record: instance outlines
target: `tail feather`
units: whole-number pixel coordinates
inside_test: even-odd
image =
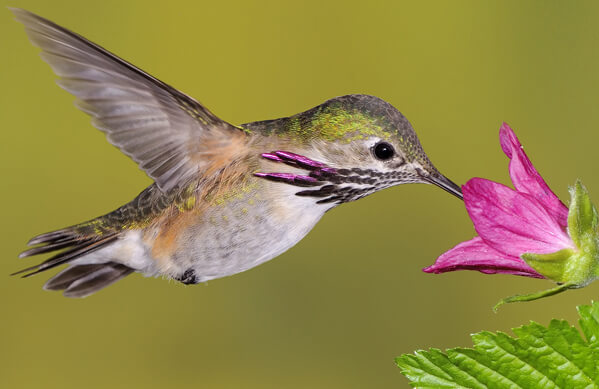
[[[46,243],[48,242],[71,238],[73,237],[74,227],[72,227],[41,234],[30,239],[30,241],[26,244],[30,246],[42,243]]]
[[[64,290],[64,296],[78,298],[85,297],[102,289],[123,278],[133,272],[133,269],[121,264],[110,262],[100,264],[72,265],[53,277],[44,285],[44,289],[49,290]]]
[[[58,240],[48,244],[33,248],[27,250],[19,254],[19,258],[23,258],[45,253],[56,251],[67,247],[72,246],[76,243],[76,239],[61,239],[63,240]]]
[[[28,277],[64,264],[70,265],[67,269],[57,274],[44,287],[51,290],[65,290],[64,294],[71,297],[82,297],[90,294],[122,278],[134,271],[130,268],[118,263],[120,258],[111,257],[112,253],[106,252],[106,258],[102,257],[99,253],[87,258],[82,258],[95,251],[109,246],[115,243],[128,230],[123,227],[138,224],[142,225],[168,208],[175,200],[175,192],[167,196],[159,190],[157,186],[153,184],[140,193],[134,200],[107,214],[80,224],[35,236],[27,244],[32,247],[18,255],[22,258],[49,253],[55,254],[39,264],[19,271],[12,275],[23,274],[22,277]],[[96,267],[90,266],[92,262]]]
[[[39,245],[23,252],[18,256],[22,258],[47,253],[56,252],[56,254],[41,263],[16,272],[12,275],[26,273],[22,277],[28,277],[64,264],[71,263],[69,267],[52,277],[43,287],[47,290],[64,290],[63,294],[68,297],[85,297],[115,282],[133,272],[134,270],[124,265],[113,262],[108,257],[105,263],[85,264],[77,264],[76,259],[107,246],[118,239],[119,233],[115,231],[98,231],[90,227],[89,222],[81,225],[71,227],[37,236],[30,240],[29,245]]]
[[[44,271],[69,262],[84,255],[88,254],[99,249],[116,240],[119,237],[115,234],[104,237],[82,238],[71,241],[68,245],[64,246],[58,242],[50,241],[47,245],[25,251],[19,257],[26,257],[38,254],[58,250],[58,248],[52,248],[52,246],[61,248],[70,247],[66,250],[60,252],[41,263],[21,270],[12,275],[27,273],[21,277],[26,278]]]

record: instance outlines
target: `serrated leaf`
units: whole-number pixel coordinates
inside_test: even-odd
[[[582,389],[599,388],[599,302],[593,302],[591,306],[579,306],[578,310],[580,317],[580,324],[586,338],[585,340],[576,328],[562,320],[552,320],[547,328],[535,322],[513,329],[516,338],[502,332],[491,332],[485,331],[472,335],[474,348],[461,348],[449,349],[444,353],[437,349],[399,356],[396,361],[402,372],[411,382],[412,386],[420,388],[523,388],[527,389],[544,388],[553,388]]]
[[[599,303],[593,302],[591,306],[581,306],[577,307],[577,309],[581,318],[580,318],[579,322],[585,336],[589,342],[595,342],[599,341]]]

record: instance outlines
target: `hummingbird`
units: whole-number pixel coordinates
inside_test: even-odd
[[[32,43],[41,49],[41,56],[59,77],[58,84],[76,97],[76,106],[91,116],[92,124],[105,133],[109,142],[135,161],[154,182],[130,202],[107,214],[76,225],[35,236],[28,243],[31,248],[21,253],[20,258],[49,253],[54,254],[41,263],[16,272],[26,277],[63,265],[67,266],[47,281],[43,289],[62,291],[66,297],[86,297],[134,272],[149,276],[160,276],[187,284],[195,284],[245,271],[278,256],[293,246],[307,234],[327,211],[341,204],[359,199],[382,189],[406,183],[433,184],[462,199],[460,187],[440,173],[427,157],[410,122],[392,105],[375,96],[355,94],[333,98],[307,111],[284,118],[233,125],[217,117],[195,99],[168,85],[78,34],[25,10],[11,8],[17,21],[22,23]]]

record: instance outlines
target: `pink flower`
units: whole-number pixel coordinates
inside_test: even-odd
[[[505,154],[510,158],[509,171],[515,190],[496,182],[480,178],[473,178],[462,187],[465,205],[476,230],[479,236],[459,244],[439,257],[433,265],[422,270],[429,273],[441,273],[457,270],[477,270],[484,273],[502,273],[540,278],[545,278],[525,262],[522,258],[522,254],[551,254],[566,249],[577,249],[568,232],[568,209],[550,189],[531,163],[512,129],[505,122],[500,129],[500,143]]]

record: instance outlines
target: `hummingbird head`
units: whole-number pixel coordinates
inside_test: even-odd
[[[298,191],[296,195],[319,197],[318,203],[341,203],[356,200],[381,189],[405,183],[422,183],[433,184],[462,199],[462,193],[460,187],[444,176],[435,168],[422,148],[418,138],[410,123],[396,108],[379,98],[367,95],[348,95],[332,99],[312,109],[286,119],[282,130],[276,131],[277,135],[289,137],[296,141],[297,151],[276,151],[261,155],[267,159],[310,171],[307,176],[290,173],[257,173],[258,176],[295,185],[314,187]]]

